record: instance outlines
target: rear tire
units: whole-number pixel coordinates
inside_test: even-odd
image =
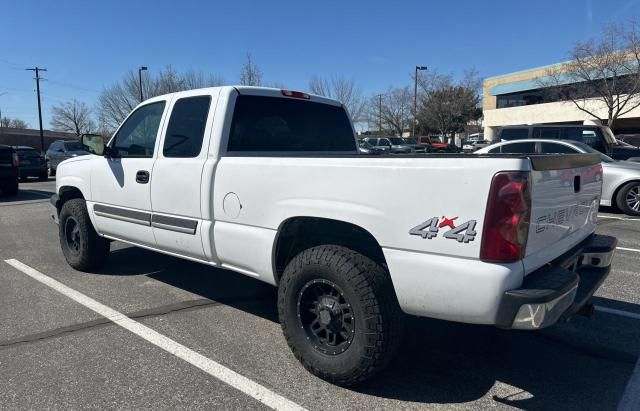
[[[341,386],[351,386],[368,379],[385,368],[397,352],[401,340],[404,316],[399,307],[389,275],[383,267],[363,255],[344,247],[332,245],[324,245],[307,249],[296,256],[287,266],[281,279],[278,294],[278,308],[280,321],[286,340],[294,355],[306,369],[320,378]]]
[[[631,182],[623,186],[618,192],[616,196],[616,204],[619,209],[627,215],[636,216],[640,216],[640,182]]]
[[[38,175],[39,181],[44,181],[48,180],[48,171],[44,171],[46,172],[42,172],[39,176]]]
[[[59,221],[59,237],[63,254],[69,265],[74,268],[81,271],[92,271],[102,266],[108,260],[110,249],[110,242],[98,235],[93,227],[88,214],[85,201],[82,199],[71,199],[64,203],[60,212]]]
[[[50,166],[49,169],[49,175],[53,177],[54,176],[56,175],[56,169]]]

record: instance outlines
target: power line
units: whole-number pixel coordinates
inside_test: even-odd
[[[41,145],[41,151],[44,156],[45,151],[44,146],[44,139],[42,121],[41,99],[40,92],[40,82],[41,78],[40,75],[40,71],[47,71],[47,68],[41,68],[37,67],[24,69],[30,71],[34,71],[36,76],[35,78],[36,82],[37,97],[38,107],[39,122],[39,126]]]

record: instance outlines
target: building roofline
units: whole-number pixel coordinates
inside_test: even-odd
[[[547,69],[564,65],[570,62],[570,59],[562,62],[541,66],[530,68],[512,72],[499,75],[496,75],[484,78],[484,81],[490,80],[497,79],[510,76],[539,70],[543,69]]]

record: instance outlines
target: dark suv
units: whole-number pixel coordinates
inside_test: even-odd
[[[0,189],[3,194],[13,196],[17,194],[19,185],[18,180],[18,155],[12,146],[0,145]]]
[[[50,170],[49,174],[54,176],[59,163],[70,158],[89,154],[89,152],[85,151],[80,141],[74,140],[57,140],[50,145],[46,153],[46,159],[49,164]]]
[[[616,139],[611,131],[607,126],[585,125],[536,125],[534,126],[513,126],[503,127],[500,131],[498,139],[504,141],[533,138],[544,139],[561,139],[577,141],[584,143],[601,152],[617,160],[626,160],[631,159],[635,161],[640,161],[640,148],[622,144]]]
[[[31,147],[25,146],[14,146],[18,156],[19,162],[19,176],[22,181],[29,177],[37,177],[42,181],[46,180],[48,176],[48,168],[46,159],[39,151]]]

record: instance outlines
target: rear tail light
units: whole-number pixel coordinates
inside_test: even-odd
[[[492,181],[487,204],[480,253],[480,260],[488,262],[512,262],[520,260],[524,257],[529,228],[529,224],[531,208],[531,195],[529,179],[529,173],[520,171],[504,171],[495,174]]]
[[[302,92],[297,91],[285,90],[281,90],[282,95],[289,97],[305,99],[310,99],[310,95]]]
[[[13,167],[18,167],[19,165],[19,159],[18,154],[14,152],[12,155],[12,161]]]

